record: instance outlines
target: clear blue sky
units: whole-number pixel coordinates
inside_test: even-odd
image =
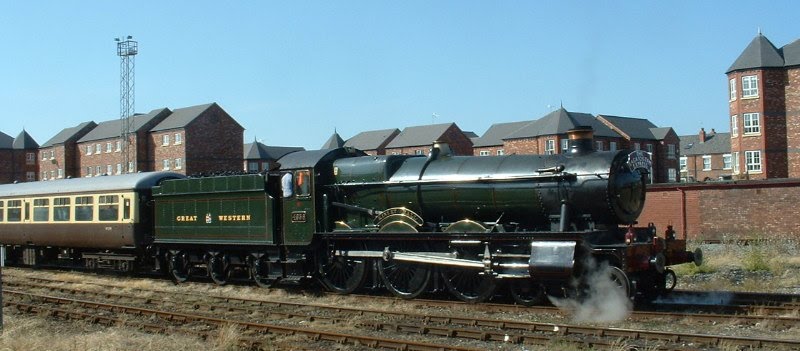
[[[97,122],[119,118],[119,60],[113,38],[130,34],[140,43],[136,63],[136,110],[143,113],[159,107],[179,108],[216,101],[246,128],[245,142],[256,138],[270,145],[320,147],[336,129],[345,140],[360,131],[430,124],[436,112],[436,123],[455,122],[462,128],[482,135],[493,123],[537,119],[562,104],[569,111],[648,118],[659,126],[672,126],[680,135],[696,133],[701,127],[729,131],[726,70],[760,29],[778,48],[800,38],[799,1],[365,1],[361,2],[303,1],[0,1],[0,131],[15,137],[24,127],[41,145],[62,129],[91,119]]]

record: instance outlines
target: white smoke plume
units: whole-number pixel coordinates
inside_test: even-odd
[[[605,261],[599,265],[591,258],[585,263],[587,268],[587,276],[585,281],[588,286],[585,295],[573,298],[559,298],[549,297],[552,304],[562,310],[569,311],[574,322],[614,322],[626,319],[633,309],[633,304],[622,289],[611,279],[612,269]]]

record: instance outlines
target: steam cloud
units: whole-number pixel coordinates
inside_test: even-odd
[[[625,320],[631,312],[633,307],[632,301],[628,298],[623,290],[610,278],[612,273],[611,267],[605,262],[598,265],[591,257],[586,263],[588,275],[584,283],[588,284],[586,295],[575,298],[561,298],[549,297],[552,304],[560,309],[570,312],[573,322],[611,322]]]

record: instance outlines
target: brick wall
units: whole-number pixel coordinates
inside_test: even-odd
[[[240,169],[243,162],[243,135],[244,129],[218,105],[214,104],[185,127],[184,140],[185,155],[184,173],[189,175],[203,172],[236,171]],[[176,152],[174,149],[168,152]]]
[[[787,69],[787,83],[785,87],[785,96],[787,137],[788,176],[794,178],[800,178],[800,68]]]
[[[151,169],[157,171],[170,171],[185,174],[186,165],[186,156],[184,139],[186,134],[182,128],[149,133],[149,151],[151,162]]]
[[[679,236],[698,239],[753,238],[768,235],[800,235],[800,209],[796,204],[796,199],[800,198],[800,180],[781,179],[765,181],[743,181],[732,183],[686,185],[652,185],[648,187],[644,211],[638,220],[640,224],[653,223],[660,229],[673,225]]]

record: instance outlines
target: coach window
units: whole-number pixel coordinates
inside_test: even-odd
[[[131,218],[131,200],[129,199],[123,199],[123,219],[127,219],[126,220]]]
[[[119,219],[119,195],[104,195],[99,197],[99,221],[115,221]]]
[[[0,222],[4,221],[5,208],[4,207],[4,201],[0,201]]]
[[[55,198],[53,201],[53,220],[59,222],[66,221],[70,221],[70,198]]]
[[[85,196],[81,197],[75,197],[75,221],[93,221],[93,198],[90,196]]]
[[[22,200],[9,200],[7,203],[8,208],[7,219],[8,222],[20,222],[22,217],[21,218],[22,208],[21,210],[22,204]]]
[[[295,171],[295,187],[294,191],[297,196],[310,196],[310,172],[307,170],[300,171]]]
[[[33,204],[33,222],[44,222],[49,221],[49,199],[34,199]]]

